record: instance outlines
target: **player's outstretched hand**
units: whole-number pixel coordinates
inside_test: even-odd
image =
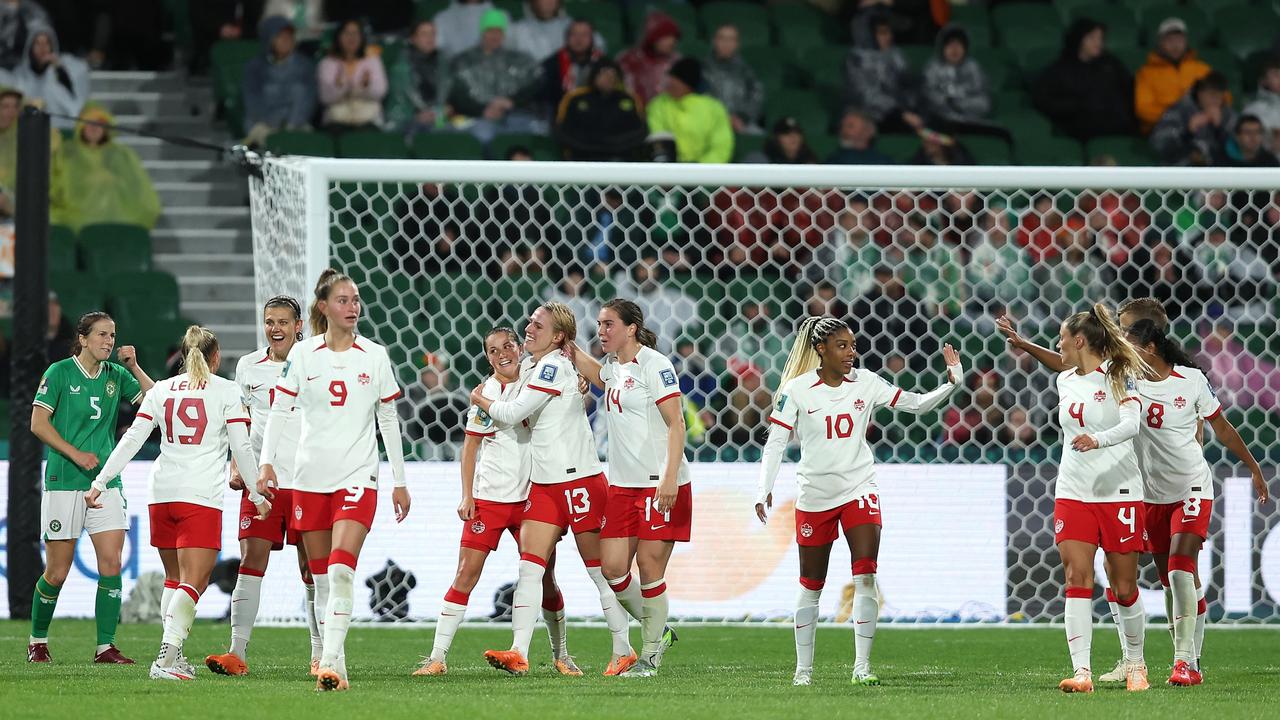
[[[402,522],[407,516],[409,512],[411,501],[407,487],[398,487],[393,490],[393,505],[395,510],[397,523]]]
[[[954,384],[959,384],[962,378],[956,377],[956,372],[951,369],[961,365],[961,359],[959,354],[950,343],[944,345],[943,350],[944,363],[948,369],[948,373],[949,381]]]
[[[758,518],[762,524],[767,524],[768,517],[767,510],[772,508],[772,495],[771,493],[765,497],[764,503],[756,503],[755,510]]]
[[[138,367],[137,356],[137,352],[135,347],[130,345],[122,346],[117,349],[117,355],[121,363],[128,369],[132,370]]]
[[[461,501],[457,511],[459,518],[464,521],[469,521],[474,517],[475,503],[474,498],[470,496],[464,496]]]
[[[1088,434],[1083,434],[1075,437],[1072,442],[1072,448],[1078,452],[1086,452],[1090,450],[1097,449],[1099,446],[1095,438]]]
[[[1266,480],[1261,473],[1253,473],[1253,483],[1259,504],[1264,505],[1268,503],[1270,497],[1268,486]]]
[[[261,502],[255,504],[255,508],[257,511],[256,519],[262,521],[268,518],[272,509],[272,504],[270,500],[264,497]]]
[[[99,498],[101,493],[96,488],[92,488],[84,494],[84,498],[88,508],[97,509],[103,508]]]
[[[1023,349],[1026,343],[1025,339],[1020,336],[1014,328],[1012,319],[1007,315],[1003,315],[996,320],[996,327],[999,332],[1005,336],[1008,347],[1016,349]]]

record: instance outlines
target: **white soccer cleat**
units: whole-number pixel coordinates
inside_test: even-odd
[[[1126,682],[1132,665],[1122,657],[1117,662],[1114,669],[1102,675],[1097,677],[1097,681],[1105,683],[1115,683]]]
[[[620,674],[620,677],[629,678],[647,678],[657,676],[657,669],[652,656],[646,656],[640,658],[631,668]]]
[[[194,672],[188,672],[184,669],[177,666],[170,668],[164,668],[154,661],[150,668],[149,675],[150,679],[157,680],[186,681],[195,680]]]
[[[806,668],[804,669],[796,669],[793,681],[793,686],[812,686],[811,669]]]

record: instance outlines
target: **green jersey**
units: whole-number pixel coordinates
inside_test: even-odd
[[[96,375],[90,376],[75,356],[53,363],[45,372],[32,404],[46,408],[52,412],[51,424],[61,437],[78,450],[95,454],[103,465],[114,448],[118,406],[122,395],[136,404],[143,394],[137,380],[119,364],[102,362]],[[51,449],[46,463],[45,490],[88,491],[96,476],[96,470],[86,472],[63,454]],[[120,477],[111,480],[108,487],[120,487]]]

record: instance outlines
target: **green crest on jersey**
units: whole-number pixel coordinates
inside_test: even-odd
[[[117,388],[117,383],[113,380],[108,380],[105,385],[105,392],[108,397],[111,397],[115,395]]]
[[[50,520],[49,529],[53,532],[59,532],[62,526],[59,520]]]

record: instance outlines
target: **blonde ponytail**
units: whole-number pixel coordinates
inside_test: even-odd
[[[1097,303],[1088,311],[1077,313],[1067,320],[1067,330],[1074,334],[1083,334],[1089,347],[1110,363],[1106,373],[1113,394],[1118,401],[1123,400],[1130,392],[1129,383],[1153,373],[1151,367],[1142,359],[1134,345],[1126,338],[1110,310],[1104,303]]]
[[[210,362],[213,356],[218,350],[219,345],[216,336],[206,328],[194,324],[187,329],[182,342],[182,353],[184,360],[184,370],[194,385],[199,385],[208,381],[211,375]]]
[[[819,316],[811,316],[804,319],[797,330],[795,339],[782,373],[779,385],[775,390],[773,401],[776,407],[785,386],[791,380],[818,367],[820,363],[820,359],[812,343],[813,331],[815,327],[823,318]]]

